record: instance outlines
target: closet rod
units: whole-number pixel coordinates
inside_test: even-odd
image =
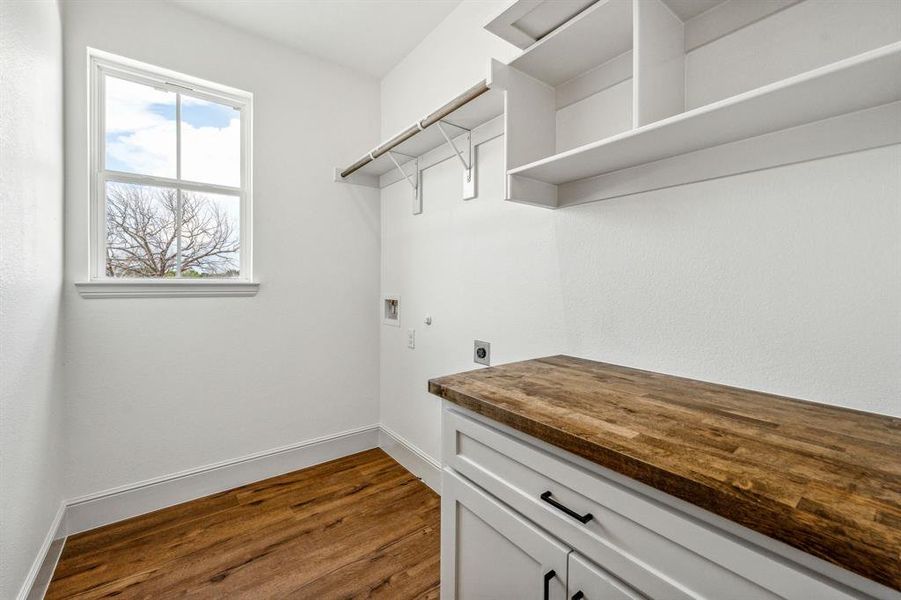
[[[487,81],[483,80],[423,119],[415,123],[383,144],[375,148],[369,153],[342,171],[339,175],[343,178],[348,176],[380,156],[391,150],[416,134],[437,122],[489,90]]]

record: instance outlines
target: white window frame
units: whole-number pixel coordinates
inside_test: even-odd
[[[92,298],[127,297],[217,296],[246,296],[256,294],[259,284],[252,279],[252,93],[221,85],[88,47],[89,113],[88,117],[90,224],[90,280],[76,283],[82,296]],[[240,203],[240,277],[219,279],[169,278],[114,278],[106,276],[106,182],[149,185],[193,191],[238,196]],[[105,79],[106,75],[234,107],[241,113],[240,187],[236,187],[187,181],[180,178],[180,144],[178,148],[176,179],[105,170]],[[180,102],[176,101],[176,127],[180,128]]]

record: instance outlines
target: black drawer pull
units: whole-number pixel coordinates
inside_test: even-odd
[[[585,597],[583,592],[580,590],[575,593],[571,598],[571,600],[581,600]]]
[[[583,524],[587,523],[593,519],[593,515],[591,513],[587,513],[584,515],[580,515],[562,504],[553,499],[551,491],[546,491],[540,495],[541,500],[547,503],[582,523]]]
[[[549,590],[550,582],[556,575],[555,570],[551,570],[544,575],[544,579],[543,596],[544,600],[549,600]]]

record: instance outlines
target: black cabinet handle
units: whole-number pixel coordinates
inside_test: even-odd
[[[540,495],[540,499],[582,523],[582,524],[586,524],[594,518],[591,513],[587,513],[584,515],[580,515],[552,498],[552,491],[546,491]]]
[[[571,600],[582,600],[584,597],[584,593],[580,590],[579,589],[571,598]]]
[[[550,570],[544,575],[544,579],[543,596],[544,600],[549,600],[549,590],[550,582],[556,575],[555,570]]]

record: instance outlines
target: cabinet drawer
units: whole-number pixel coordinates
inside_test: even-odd
[[[790,563],[761,552],[734,537],[665,506],[656,501],[450,408],[444,412],[443,453],[445,465],[459,472],[644,595],[669,600],[689,598],[730,599],[847,599],[856,598]]]

